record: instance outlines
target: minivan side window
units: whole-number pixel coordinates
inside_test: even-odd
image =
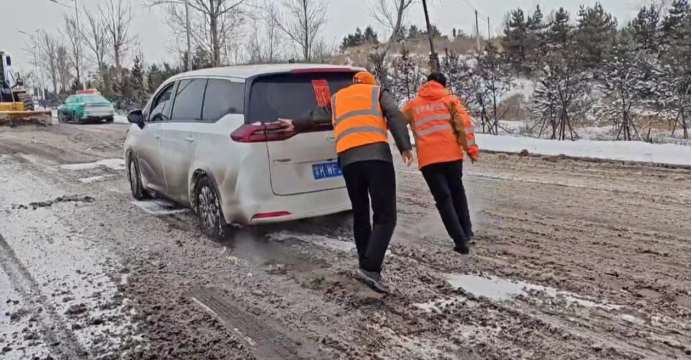
[[[205,93],[202,116],[202,120],[207,121],[216,121],[227,114],[242,114],[243,112],[245,87],[243,83],[235,83],[227,80],[215,79],[209,79],[207,85]]]
[[[154,101],[151,106],[152,109],[148,118],[151,121],[161,121],[168,120],[171,108],[172,100],[172,92],[174,87],[174,83],[172,83],[162,90]]]
[[[202,107],[207,79],[188,79],[186,80],[181,80],[178,85],[172,110],[171,120],[176,121],[182,121],[201,120],[202,112]]]

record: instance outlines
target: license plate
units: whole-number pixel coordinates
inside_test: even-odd
[[[318,163],[312,164],[313,174],[314,179],[317,180],[342,176],[342,173],[337,161],[333,161],[329,162]]]

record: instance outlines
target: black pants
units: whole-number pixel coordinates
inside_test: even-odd
[[[359,264],[362,269],[369,271],[380,272],[384,258],[396,225],[396,178],[393,164],[385,161],[373,160],[351,163],[342,169],[353,211],[353,224],[355,241],[359,257]],[[373,218],[372,227],[370,220],[370,200],[372,200]]]
[[[462,160],[457,161],[427,165],[421,169],[423,175],[435,200],[436,204],[444,225],[449,235],[454,241],[456,245],[461,245],[466,243],[473,234],[469,211],[468,203],[462,181]]]

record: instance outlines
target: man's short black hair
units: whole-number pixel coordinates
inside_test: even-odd
[[[433,72],[427,77],[427,81],[435,81],[442,85],[445,88],[447,84],[447,80],[444,74],[437,72]]]

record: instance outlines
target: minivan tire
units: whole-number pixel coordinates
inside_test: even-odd
[[[204,176],[196,183],[194,192],[193,192],[195,208],[194,210],[199,219],[199,224],[204,234],[214,240],[220,240],[223,236],[224,230],[226,226],[221,207],[221,200],[217,190],[208,177]]]
[[[150,194],[144,189],[142,185],[138,162],[133,154],[129,154],[127,165],[128,173],[128,179],[132,195],[136,200],[144,200],[150,198]]]

